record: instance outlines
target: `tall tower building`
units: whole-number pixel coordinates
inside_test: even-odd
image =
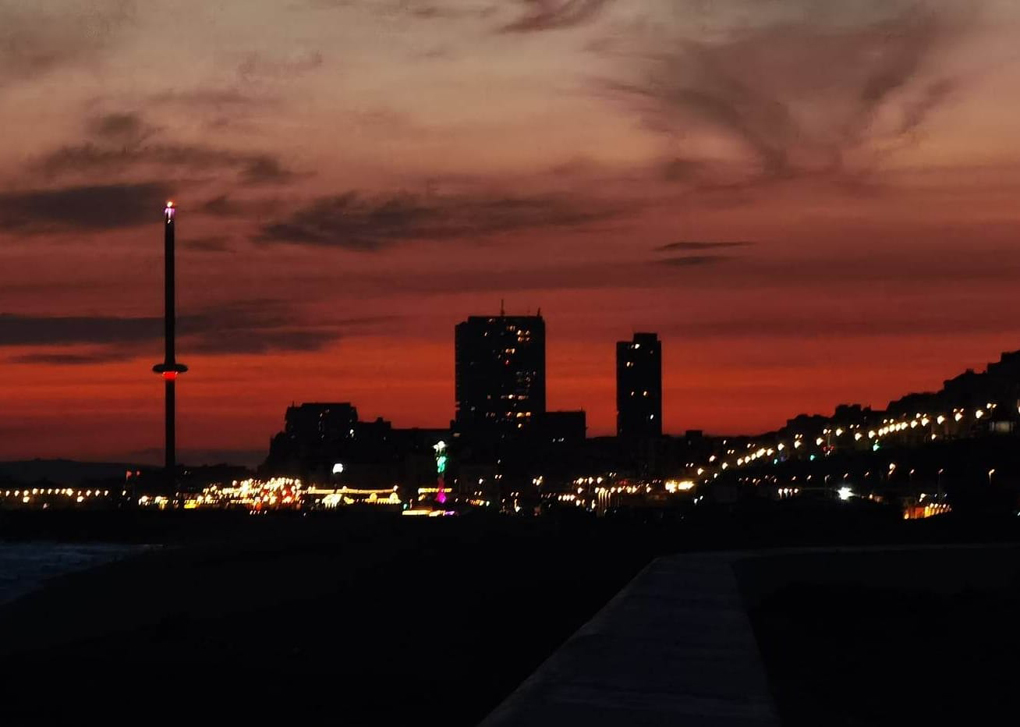
[[[175,391],[176,380],[180,374],[187,372],[188,367],[176,361],[175,336],[176,319],[175,314],[175,230],[176,208],[172,201],[168,201],[163,211],[164,245],[164,332],[165,354],[164,361],[153,366],[153,371],[160,374],[165,383],[165,488],[172,498],[177,492],[176,435],[176,414]]]
[[[472,316],[455,327],[456,426],[465,436],[499,439],[525,433],[545,414],[546,406],[545,325],[542,316],[507,316],[502,315],[488,317]]]
[[[661,343],[655,333],[636,333],[631,341],[617,342],[617,436],[631,441],[652,439],[662,436],[662,383]]]

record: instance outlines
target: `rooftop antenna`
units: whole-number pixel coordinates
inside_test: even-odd
[[[501,299],[500,306],[500,315],[501,317],[505,317],[505,303],[504,299]]]

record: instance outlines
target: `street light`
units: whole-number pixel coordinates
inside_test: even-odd
[[[991,486],[992,480],[992,475],[997,471],[993,468],[988,471],[988,480],[989,486]]]

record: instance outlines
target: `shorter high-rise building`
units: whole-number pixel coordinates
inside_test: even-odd
[[[547,412],[540,422],[539,429],[541,439],[543,443],[565,447],[576,447],[585,444],[587,428],[585,411],[579,410],[575,411],[557,411]]]
[[[334,443],[353,438],[355,434],[355,428],[359,420],[357,409],[350,403],[309,403],[288,407],[285,418],[285,432],[287,436],[307,446],[314,444]]]
[[[636,333],[631,341],[617,342],[617,435],[622,439],[635,441],[652,439],[662,436],[662,382],[661,343],[655,333]]]

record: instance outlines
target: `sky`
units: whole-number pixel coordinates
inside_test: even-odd
[[[615,427],[615,342],[643,330],[663,338],[664,424],[668,432],[753,433],[774,429],[799,412],[829,413],[842,401],[881,407],[904,392],[937,389],[944,379],[1020,348],[1020,218],[1020,3],[1003,0],[167,0],[0,0],[0,459],[63,457],[158,462],[162,451],[162,385],[150,367],[162,358],[162,206],[177,201],[179,358],[192,369],[178,382],[178,446],[184,462],[259,462],[292,401],[352,401],[364,418],[386,417],[397,426],[445,427],[454,414],[453,326],[469,315],[543,313],[547,327],[549,408],[587,410],[590,435],[611,434]]]

